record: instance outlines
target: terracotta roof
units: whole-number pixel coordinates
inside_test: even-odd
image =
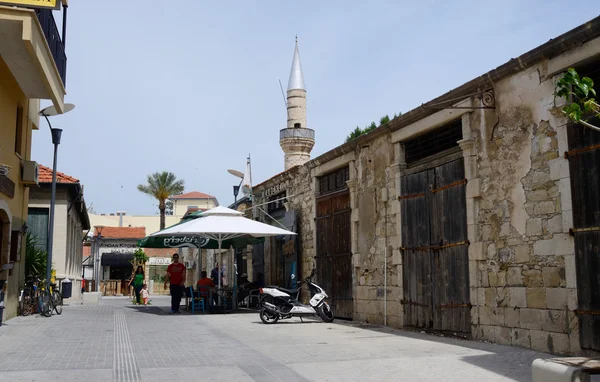
[[[44,166],[40,164],[39,167],[39,183],[52,183],[52,178],[53,172],[51,168]],[[75,178],[65,174],[57,171],[57,183],[79,183],[79,180]]]
[[[140,239],[146,237],[145,227],[105,227],[100,230],[100,232],[103,238],[112,239]],[[95,229],[94,237],[95,235],[96,237],[99,229]]]
[[[89,257],[91,253],[91,246],[89,245],[84,245],[83,248],[83,258]]]
[[[200,192],[194,191],[186,193],[179,195],[173,196],[170,198],[175,199],[215,199],[215,197],[211,195]]]

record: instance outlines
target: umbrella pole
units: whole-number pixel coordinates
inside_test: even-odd
[[[221,251],[222,243],[222,238],[221,234],[219,234],[218,241],[219,261],[219,266],[217,274],[218,282],[218,299],[219,307],[221,304],[221,296],[222,290],[221,292],[222,284],[222,280],[221,276],[222,268],[222,255]]]

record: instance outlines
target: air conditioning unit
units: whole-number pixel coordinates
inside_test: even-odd
[[[23,161],[22,181],[25,186],[39,186],[39,170],[38,163],[34,161]]]

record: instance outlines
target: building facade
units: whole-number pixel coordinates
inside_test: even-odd
[[[5,297],[3,319],[7,319],[16,316],[19,290],[24,282],[24,263],[25,255],[24,236],[27,230],[29,191],[29,186],[37,185],[37,172],[36,163],[32,161],[31,146],[32,132],[40,127],[39,111],[40,99],[50,100],[60,114],[64,111],[65,82],[66,74],[66,58],[63,39],[56,33],[57,29],[50,9],[30,9],[5,5],[0,0],[0,34],[2,38],[0,45],[0,265],[12,263],[14,268],[0,273],[0,278]],[[50,146],[50,134],[48,140]]]
[[[413,110],[368,133],[254,187],[253,216],[267,222],[278,219],[272,213],[255,208],[263,203],[279,203],[299,216],[300,277],[305,277],[315,264],[319,282],[328,293],[337,316],[396,327],[447,332],[466,337],[561,354],[582,354],[600,351],[600,293],[598,253],[598,173],[600,133],[569,122],[559,110],[565,101],[554,98],[555,82],[571,66],[600,84],[600,18],[596,18]],[[282,264],[272,260],[283,257],[265,248],[253,257],[263,256],[266,283],[279,283]]]
[[[79,180],[57,171],[57,187],[55,207],[53,249],[52,267],[56,270],[56,279],[63,279],[68,278],[72,283],[72,300],[81,300],[81,283],[83,276],[82,260],[83,254],[83,244],[85,237],[85,232],[90,230],[90,223],[83,194],[83,188]],[[37,246],[43,250],[47,250],[47,244],[52,177],[52,169],[45,166],[39,165],[39,188],[34,188],[30,190],[28,217],[29,232],[36,238]]]

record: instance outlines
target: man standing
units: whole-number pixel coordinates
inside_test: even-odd
[[[171,306],[171,310],[169,314],[180,314],[179,308],[182,297],[185,284],[186,274],[185,264],[179,263],[179,256],[176,252],[172,257],[173,261],[167,268],[166,277],[164,285],[164,289],[167,289],[167,282],[171,283],[170,284]]]
[[[211,278],[213,281],[213,282],[215,285],[219,285],[219,263],[215,263],[215,267],[211,272]],[[221,283],[223,275],[221,271],[221,273]],[[222,283],[221,284],[222,286]]]

